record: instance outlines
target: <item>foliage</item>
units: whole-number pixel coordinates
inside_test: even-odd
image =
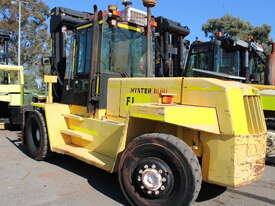
[[[271,38],[269,37],[271,30],[271,26],[265,24],[261,26],[254,26],[249,22],[243,20],[239,18],[233,16],[229,14],[228,14],[220,18],[217,18],[209,19],[206,24],[202,24],[202,29],[205,33],[206,36],[214,36],[216,32],[222,32],[227,36],[238,38],[244,40],[249,40],[249,36],[253,36],[254,40],[259,43],[267,45],[271,42]]]
[[[43,2],[38,0],[23,0],[22,3],[21,40],[21,63],[25,68],[25,75],[26,83],[27,87],[33,88],[35,83],[37,82],[37,77],[42,78],[42,74],[41,69],[37,69],[40,62],[41,57],[47,55],[49,48],[49,35],[47,31],[48,27],[46,21],[49,16],[49,9],[47,5]],[[18,33],[18,22],[19,18],[18,5],[18,1],[12,4],[12,0],[0,0],[0,29],[2,29],[10,31],[14,34],[12,42],[10,44],[10,59],[13,64],[17,64]]]

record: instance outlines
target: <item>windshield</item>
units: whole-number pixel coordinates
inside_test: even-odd
[[[7,56],[6,52],[5,43],[6,45],[5,41],[0,41],[0,64],[6,63]]]
[[[6,61],[7,56],[6,55],[5,53],[0,52],[0,64],[4,64]]]
[[[0,85],[6,85],[11,84],[15,85],[16,84],[20,84],[20,80],[19,71],[10,71],[0,70]]]
[[[264,84],[265,80],[264,75],[266,66],[264,61],[262,57],[258,56],[260,55],[256,53],[251,53],[249,59],[250,57],[249,66],[249,70],[251,75],[250,76],[250,81],[254,83],[259,83]]]
[[[102,46],[101,57],[101,69],[105,72],[123,73],[128,76],[135,77],[145,77],[146,61],[146,37],[143,33],[127,29],[121,28],[110,27],[106,25],[103,30]]]
[[[231,50],[222,48],[221,51],[221,65],[220,72],[232,75],[239,76],[240,74],[240,60],[239,62],[240,56],[240,52],[235,50]]]
[[[193,70],[196,69],[204,70],[209,71],[214,71],[213,62],[213,53],[211,48],[207,45],[206,46],[200,45],[199,47],[195,47],[191,49],[189,58],[187,64],[187,71],[186,75],[189,76],[193,76]]]

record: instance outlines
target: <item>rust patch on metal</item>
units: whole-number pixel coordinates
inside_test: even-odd
[[[265,166],[265,159],[261,159],[257,161],[256,162],[253,168],[253,172],[254,176],[259,176],[263,173]]]

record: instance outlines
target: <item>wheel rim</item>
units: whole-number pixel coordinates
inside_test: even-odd
[[[157,199],[162,197],[168,194],[171,189],[173,188],[174,182],[174,177],[172,171],[168,165],[162,160],[158,158],[146,158],[139,162],[132,176],[132,183],[135,188],[135,189],[139,194],[141,196],[152,199]]]

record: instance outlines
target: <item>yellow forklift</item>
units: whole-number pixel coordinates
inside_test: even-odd
[[[23,67],[19,66],[9,65],[8,50],[11,37],[11,33],[4,30],[0,30],[0,128],[3,129],[5,128],[5,123],[9,122],[12,125],[20,125],[22,121],[21,118],[21,106],[24,104],[23,99],[24,93],[23,95],[24,80]]]
[[[32,157],[37,160],[47,159],[54,153],[66,154],[111,173],[117,172],[122,191],[129,203],[134,206],[176,206],[191,205],[196,199],[200,190],[202,180],[219,185],[233,187],[240,187],[254,182],[260,178],[264,171],[266,146],[266,126],[258,92],[249,86],[234,82],[227,82],[215,79],[201,78],[164,77],[156,78],[154,74],[152,45],[151,26],[156,24],[151,19],[151,7],[155,6],[156,1],[143,0],[144,5],[148,8],[147,22],[139,20],[145,18],[135,10],[130,11],[130,1],[124,1],[125,9],[122,14],[115,6],[109,6],[108,11],[100,11],[94,5],[94,13],[84,13],[62,8],[53,8],[52,13],[51,29],[53,46],[52,65],[52,75],[44,77],[48,85],[48,95],[46,103],[35,102],[24,108],[23,127],[23,141]]]

